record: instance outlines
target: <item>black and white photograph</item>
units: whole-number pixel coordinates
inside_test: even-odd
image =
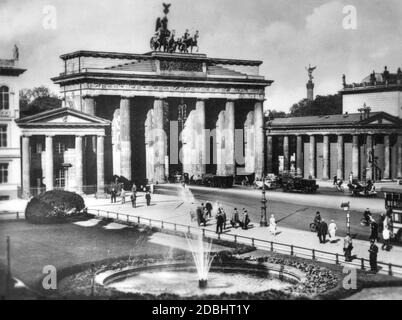
[[[402,300],[402,2],[398,0],[75,0],[0,0],[0,300],[118,300],[147,301],[135,307],[153,319],[182,318],[237,316],[247,320],[257,310],[252,301],[341,300]]]

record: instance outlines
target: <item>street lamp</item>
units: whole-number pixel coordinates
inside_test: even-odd
[[[348,236],[350,236],[350,210],[351,212],[350,207],[350,202],[346,202],[348,203],[343,203],[341,204],[341,208],[343,208],[345,212],[346,210],[347,212],[346,216],[346,220],[348,231]]]
[[[267,217],[267,208],[266,204],[267,202],[266,198],[265,181],[265,175],[263,175],[262,183],[263,183],[262,187],[262,191],[261,208],[260,227],[266,227],[268,226]]]

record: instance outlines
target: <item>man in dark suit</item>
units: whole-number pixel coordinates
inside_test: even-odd
[[[318,235],[320,243],[326,243],[326,237],[328,233],[328,226],[324,219],[323,218],[321,222],[318,226]]]
[[[149,191],[147,191],[146,194],[146,198],[147,206],[150,206],[151,200],[151,195]]]
[[[371,239],[370,242],[371,245],[370,246],[369,250],[368,250],[370,254],[369,257],[371,270],[372,272],[376,272],[378,271],[377,264],[378,247],[375,243],[375,239]]]

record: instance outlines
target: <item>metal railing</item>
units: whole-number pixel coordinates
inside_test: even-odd
[[[20,211],[9,211],[11,212],[6,211],[2,211],[1,213],[0,211],[0,221],[11,220],[20,220],[25,219],[25,213]]]
[[[223,233],[219,234],[209,229],[155,219],[108,211],[104,210],[89,209],[88,213],[98,217],[105,217],[117,221],[130,224],[133,223],[161,229],[189,233],[196,231],[204,236],[220,240],[233,242],[239,244],[250,245],[256,248],[303,258],[339,265],[343,264],[363,270],[370,270],[370,260],[363,258],[356,258],[351,262],[346,262],[343,254],[335,253],[293,245],[286,244],[273,241],[254,238],[240,235]],[[381,273],[402,277],[402,265],[398,265],[379,261],[377,263]]]

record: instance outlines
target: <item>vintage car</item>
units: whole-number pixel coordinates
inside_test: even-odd
[[[268,174],[265,179],[265,188],[268,189],[275,189],[279,187],[279,180],[277,176],[273,174]],[[258,180],[254,182],[254,184],[255,188],[262,189],[263,185],[263,181],[262,180]]]
[[[234,181],[234,177],[232,176],[218,176],[210,174],[207,174],[203,176],[202,184],[206,186],[212,187],[225,188],[229,188],[233,186]]]
[[[359,197],[376,197],[377,195],[374,184],[371,180],[367,181],[367,185],[363,185],[358,181],[353,179],[352,183],[348,183],[349,192],[350,190],[352,196]]]
[[[319,186],[317,185],[316,180],[310,179],[306,179],[299,177],[283,176],[281,180],[281,184],[282,188],[285,192],[291,191],[295,191],[307,193],[314,193],[318,190]]]

